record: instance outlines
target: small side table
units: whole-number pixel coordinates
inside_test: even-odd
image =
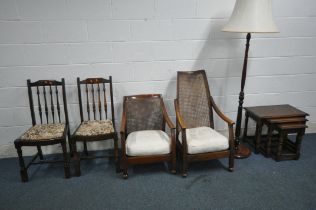
[[[281,133],[279,131],[279,136],[283,135],[283,128],[285,133],[286,129],[287,130],[284,126],[288,123],[297,124],[302,119],[304,119],[304,127],[306,121],[305,119],[308,114],[288,104],[282,105],[259,106],[251,107],[245,107],[246,114],[245,125],[243,136],[243,138],[247,138],[247,130],[249,117],[253,119],[256,123],[256,130],[253,143],[255,148],[255,153],[259,152],[262,134],[262,128],[264,124],[268,126],[269,130],[268,129],[268,133],[270,140],[270,146],[268,140],[266,146],[264,146],[262,150],[266,153],[267,156],[270,155],[270,150],[272,133],[273,129],[278,131],[282,130]],[[292,134],[293,132],[288,131]]]
[[[303,136],[305,133],[305,129],[307,128],[306,123],[307,120],[304,118],[287,118],[283,119],[282,118],[278,119],[273,119],[267,120],[269,125],[268,126],[268,134],[266,148],[266,152],[267,156],[271,156],[272,145],[271,147],[272,139],[272,134],[273,130],[277,131],[279,135],[278,141],[276,143],[273,153],[275,157],[276,161],[287,159],[291,159],[298,160],[300,156],[300,149]],[[288,138],[288,134],[296,134],[296,139],[294,143]]]

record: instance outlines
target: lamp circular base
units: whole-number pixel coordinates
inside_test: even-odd
[[[237,159],[242,159],[247,158],[251,155],[251,151],[248,147],[244,146],[241,144],[240,143],[235,151],[235,155],[233,156]]]

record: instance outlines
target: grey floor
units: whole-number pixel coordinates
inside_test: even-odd
[[[123,180],[120,174],[115,173],[113,161],[105,159],[90,160],[82,162],[82,177],[73,177],[67,180],[63,178],[63,170],[61,165],[40,165],[32,166],[29,172],[30,181],[26,183],[20,182],[17,158],[0,159],[0,209],[6,210],[15,209],[45,210],[50,209],[78,209],[116,209],[236,209],[316,209],[316,134],[306,134],[302,146],[302,154],[300,160],[276,162],[274,160],[265,158],[261,155],[253,155],[248,159],[236,160],[235,170],[232,174],[225,169],[229,161],[225,159],[194,163],[190,165],[188,177],[184,179],[179,174],[175,175],[168,173],[164,164],[155,164],[130,167],[128,180]]]

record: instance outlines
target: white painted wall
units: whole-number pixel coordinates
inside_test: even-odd
[[[66,79],[71,123],[72,130],[79,122],[76,87],[74,86],[76,77],[113,76],[115,90],[116,114],[118,121],[121,117],[121,102],[124,95],[147,93],[162,93],[168,108],[169,114],[174,117],[173,101],[176,90],[176,72],[180,70],[192,70],[203,69],[207,71],[212,94],[219,105],[232,119],[236,119],[237,103],[245,41],[245,34],[221,33],[222,26],[226,23],[234,5],[235,0],[0,0],[0,156],[15,154],[12,141],[31,125],[26,86],[26,79]],[[310,127],[316,125],[316,0],[273,0],[273,11],[281,33],[271,34],[253,35],[250,50],[249,69],[245,92],[245,106],[289,103],[309,113]],[[226,129],[224,123],[218,123],[218,129]]]

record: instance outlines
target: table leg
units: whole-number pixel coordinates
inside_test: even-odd
[[[246,111],[245,118],[245,122],[243,134],[243,138],[242,138],[244,141],[247,137],[248,123],[249,119],[249,115]]]
[[[283,144],[284,138],[285,136],[286,138],[287,134],[280,130],[279,133],[279,138],[277,152],[276,157],[276,161],[280,161],[281,160],[281,156],[283,148]]]
[[[260,143],[261,139],[262,127],[262,123],[260,119],[257,123],[256,127],[255,140],[255,153],[258,154],[259,150]]]
[[[296,143],[296,155],[295,159],[298,160],[300,156],[300,151],[302,139],[305,132],[305,129],[301,129],[301,130],[297,132],[296,140],[295,145]]]
[[[268,125],[268,133],[267,137],[266,150],[266,154],[268,158],[271,154],[271,147],[272,137],[273,129],[272,125]]]

